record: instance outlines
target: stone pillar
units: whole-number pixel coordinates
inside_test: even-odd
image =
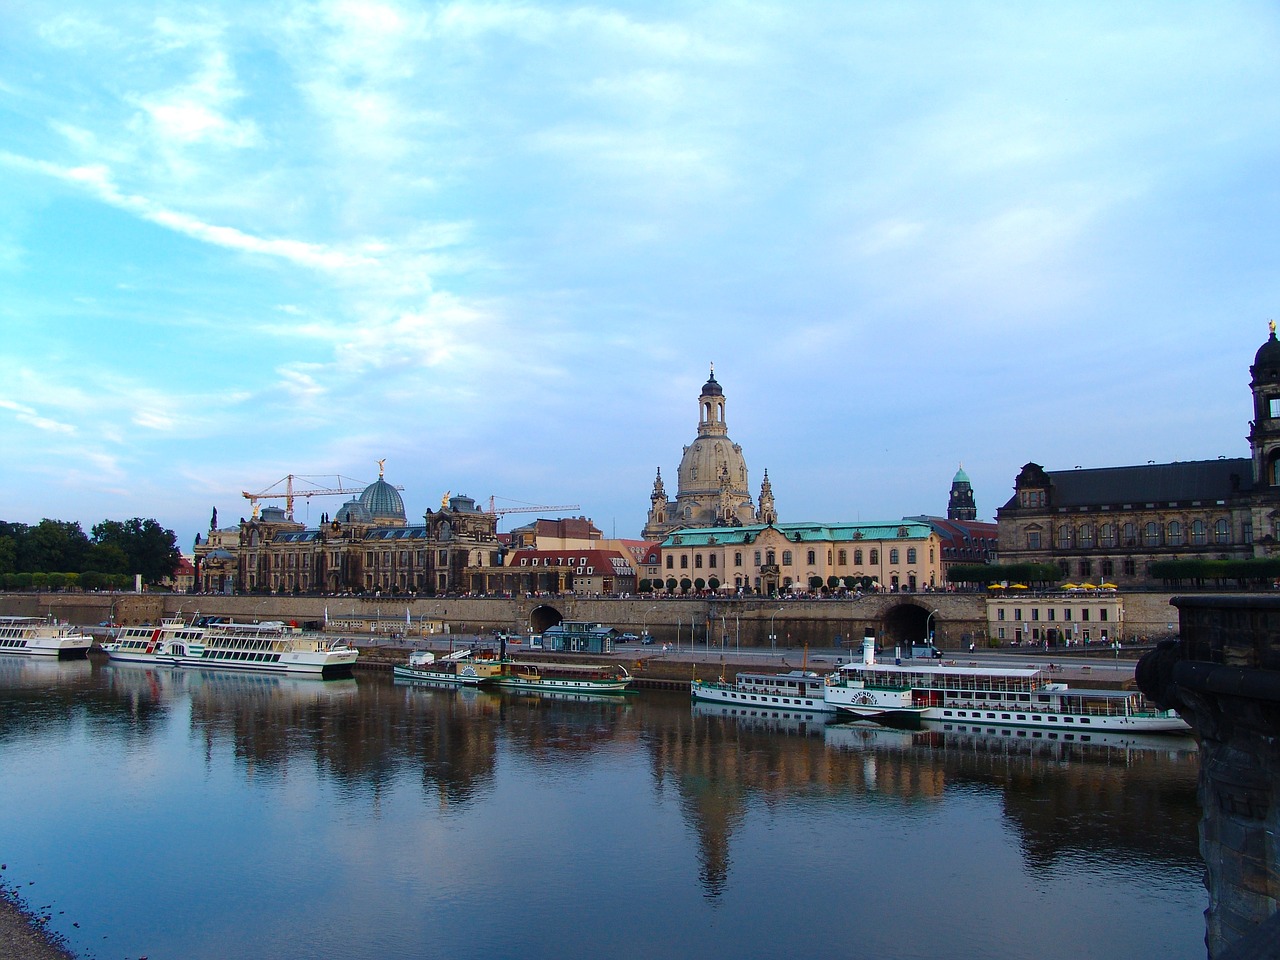
[[[1275,957],[1277,901],[1280,897],[1280,596],[1176,596],[1171,602],[1180,610],[1180,638],[1166,641],[1139,662],[1136,681],[1145,694],[1163,706],[1175,708],[1193,726],[1201,751],[1199,798],[1202,810],[1200,842],[1210,903],[1206,913],[1206,942],[1211,960]]]

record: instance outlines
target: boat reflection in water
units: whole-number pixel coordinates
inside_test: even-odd
[[[0,685],[8,687],[48,687],[83,683],[93,671],[93,664],[87,659],[62,660],[49,657],[22,657],[0,656]]]
[[[824,728],[834,719],[834,715],[822,714],[807,710],[789,710],[736,705],[698,700],[694,700],[691,709],[694,717],[723,719],[732,722],[741,728],[770,733],[804,736],[822,736]]]

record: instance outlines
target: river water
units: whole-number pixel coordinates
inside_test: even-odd
[[[1090,744],[939,728],[909,733],[864,726],[831,726],[795,715],[737,716],[691,707],[686,695],[646,693],[594,702],[404,686],[381,674],[328,682],[81,663],[37,664],[0,656],[0,881],[19,892],[84,958],[557,958],[920,958],[1203,958],[1205,896],[1197,842],[1195,743],[1175,737]]]

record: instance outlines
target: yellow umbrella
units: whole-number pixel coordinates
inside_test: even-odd
[[[1029,589],[1027,585],[1021,584],[1012,584],[1009,589],[1023,589],[1021,590]]]
[[[1117,585],[1109,582],[1105,582],[1100,585],[1102,589],[1117,589]]]
[[[987,589],[992,590],[998,590],[1005,589],[1004,585],[999,583],[993,583],[988,585]]]
[[[1097,589],[1096,585],[1089,583],[1084,583],[1080,585],[1082,589],[1090,590]]]
[[[1070,590],[1078,588],[1076,584],[1068,582],[1070,583],[1065,583],[1060,586],[1060,589],[1065,590]]]

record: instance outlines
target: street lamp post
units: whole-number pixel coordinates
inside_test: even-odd
[[[940,612],[936,609],[929,613],[926,619],[926,639],[932,647],[933,645],[933,634],[930,625],[930,621]]]
[[[780,607],[771,613],[770,624],[771,656],[776,657],[776,643],[775,620],[777,612],[781,612],[783,608]]]

